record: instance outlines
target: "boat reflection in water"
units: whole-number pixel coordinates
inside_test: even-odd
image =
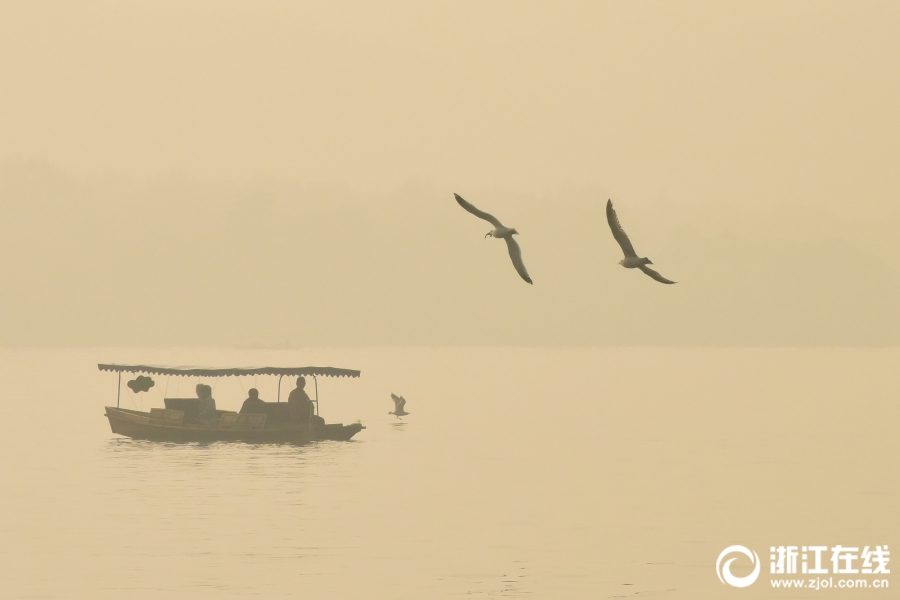
[[[318,394],[317,377],[359,377],[361,371],[328,367],[309,367],[287,368],[273,367],[202,369],[137,365],[98,364],[99,370],[117,372],[119,376],[119,390],[116,407],[106,406],[106,414],[113,433],[136,439],[177,442],[239,441],[253,443],[303,443],[322,440],[346,441],[365,428],[360,422],[347,425],[322,423],[318,416]],[[205,424],[200,421],[200,398],[164,398],[166,408],[154,408],[148,412],[120,408],[122,372],[185,377],[224,377],[270,375],[279,377],[278,402],[262,402],[259,411],[252,414],[241,414],[231,411],[217,410],[215,423]],[[285,376],[312,376],[315,382],[316,397],[312,400],[311,418],[300,421],[287,404],[280,402],[281,379]]]

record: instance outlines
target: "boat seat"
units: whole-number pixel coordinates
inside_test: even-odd
[[[265,414],[266,418],[265,424],[270,427],[275,426],[280,426],[293,423],[293,416],[291,412],[289,404],[285,402],[266,402],[262,404],[260,414]]]
[[[252,429],[261,429],[265,426],[267,418],[267,414],[237,414],[236,426]]]
[[[155,425],[182,426],[184,415],[184,411],[171,409],[153,408],[150,411],[149,423]]]
[[[240,414],[229,412],[222,415],[220,423],[220,427],[225,428],[256,429],[263,429],[265,425],[267,416],[266,414]]]
[[[167,409],[179,410],[184,412],[183,423],[199,423],[200,406],[200,402],[199,398],[165,398],[164,402]]]

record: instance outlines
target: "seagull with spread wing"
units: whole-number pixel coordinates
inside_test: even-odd
[[[621,226],[615,211],[609,199],[606,208],[607,219],[613,235],[625,254],[625,258],[618,263],[626,268],[638,268],[647,275],[655,280],[665,284],[674,284],[675,282],[665,278],[657,272],[645,266],[652,263],[647,257],[638,257],[627,235]]]
[[[495,227],[484,236],[486,237],[503,238],[506,242],[511,260],[518,274],[529,284],[533,284],[532,280],[528,274],[522,259],[520,247],[516,241],[512,236],[519,233],[513,228],[505,227],[498,219],[491,215],[480,210],[457,194],[454,195],[457,201],[463,208],[472,214],[491,223]]]
[[[391,397],[393,401],[395,406],[395,410],[388,413],[389,414],[394,414],[399,418],[410,413],[406,412],[404,409],[406,401],[402,396],[398,396],[392,393],[391,392]]]

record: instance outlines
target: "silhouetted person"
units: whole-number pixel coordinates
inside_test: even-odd
[[[216,403],[212,396],[212,390],[210,386],[203,384],[198,384],[196,387],[197,395],[199,399],[199,413],[198,417],[201,424],[212,426],[217,425]]]
[[[295,389],[291,391],[288,398],[288,402],[291,414],[294,421],[304,423],[309,422],[313,407],[312,401],[304,390],[306,382],[304,377],[300,376],[297,380]]]
[[[297,387],[289,393],[288,402],[292,416],[292,420],[299,423],[306,424],[311,422],[314,424],[324,424],[324,420],[313,413],[313,404],[311,400],[304,390],[306,382],[303,376],[297,378]]]
[[[265,402],[259,398],[258,391],[256,388],[251,388],[248,392],[248,397],[244,402],[240,410],[240,414],[265,414]]]

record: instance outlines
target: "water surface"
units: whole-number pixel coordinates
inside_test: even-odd
[[[7,598],[295,598],[302,594],[322,598],[718,598],[739,592],[724,587],[715,576],[715,559],[727,545],[742,544],[758,550],[767,576],[770,544],[900,545],[900,443],[897,436],[900,351],[893,349],[420,349],[350,350],[165,350],[107,349],[0,351],[0,378],[6,390],[0,451],[0,579]],[[271,365],[326,365],[362,369],[361,379],[320,379],[321,413],[329,421],[361,421],[368,427],[351,442],[307,445],[171,444],[136,441],[111,435],[102,407],[116,401],[116,375],[97,371],[97,362],[224,366]],[[219,408],[238,409],[248,387],[257,386],[266,401],[276,398],[275,379],[210,379]],[[187,395],[196,381],[156,378],[156,387],[137,398],[123,385],[123,407],[161,406],[164,395]],[[759,584],[742,592],[748,598],[862,597],[860,593],[776,591]],[[406,396],[410,413],[402,422],[389,414],[391,391]],[[890,592],[867,591],[865,596],[889,597]]]

